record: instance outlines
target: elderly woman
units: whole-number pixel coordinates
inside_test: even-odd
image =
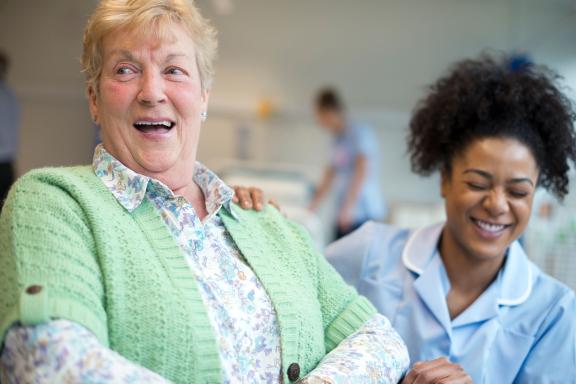
[[[36,170],[24,176],[12,188],[0,219],[0,333],[3,344],[1,360],[2,380],[8,382],[177,382],[181,383],[396,382],[409,364],[405,345],[384,317],[376,314],[374,307],[345,283],[311,245],[305,233],[269,206],[260,212],[238,210],[231,202],[234,192],[195,159],[201,125],[206,118],[216,34],[188,0],[105,0],[100,3],[86,26],[82,61],[87,78],[90,110],[94,120],[101,126],[103,145],[96,148],[92,166]]]

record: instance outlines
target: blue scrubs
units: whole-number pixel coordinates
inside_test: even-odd
[[[385,202],[379,184],[379,168],[378,147],[376,137],[369,126],[348,122],[345,132],[335,137],[331,147],[330,164],[335,173],[335,177],[332,189],[336,194],[337,207],[341,207],[345,201],[354,172],[357,156],[364,155],[367,161],[367,167],[365,177],[352,211],[352,223],[358,225],[370,220],[381,220],[385,218],[387,212]]]
[[[517,241],[510,246],[505,262],[496,279],[472,305],[454,319],[450,319],[446,298],[451,286],[437,248],[443,224],[433,226],[414,231],[398,229],[387,225],[369,222],[355,232],[329,246],[326,252],[327,258],[346,280],[372,301],[382,314],[388,317],[407,345],[412,363],[445,356],[451,361],[460,364],[476,383],[576,383],[576,298],[572,290],[542,272],[528,258]]]

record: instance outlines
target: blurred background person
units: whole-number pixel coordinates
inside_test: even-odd
[[[315,101],[315,113],[318,124],[333,136],[330,158],[322,179],[316,190],[309,207],[312,211],[316,210],[329,193],[334,193],[336,197],[336,223],[334,235],[336,239],[342,237],[361,226],[365,222],[369,220],[383,220],[386,215],[386,205],[379,184],[379,161],[377,141],[370,127],[366,125],[352,121],[347,114],[345,106],[340,96],[334,88],[323,88],[317,95]]]
[[[7,76],[9,68],[9,59],[7,54],[0,49],[0,210],[8,191],[14,180],[15,174],[15,164],[18,142],[20,118],[20,109],[18,101],[14,93],[7,82]]]

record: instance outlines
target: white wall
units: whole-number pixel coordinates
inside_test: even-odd
[[[79,59],[81,50],[82,29],[93,4],[85,1],[34,1],[0,0],[0,44],[11,56],[12,66],[9,76],[9,81],[14,87],[21,101],[23,114],[18,162],[20,171],[25,171],[38,166],[85,163],[91,159],[90,151],[93,140],[93,131],[89,117],[83,92],[83,77],[80,71]]]
[[[433,201],[438,199],[437,179],[423,180],[410,173],[408,161],[404,154],[406,126],[410,112],[427,84],[434,80],[448,64],[462,57],[473,56],[485,48],[529,50],[536,60],[547,63],[576,79],[574,40],[576,34],[575,9],[569,0],[373,0],[352,1],[338,0],[293,1],[271,0],[233,0],[234,8],[229,15],[217,15],[210,0],[202,0],[197,3],[219,29],[221,46],[209,118],[204,130],[199,157],[210,165],[236,154],[236,129],[242,122],[253,128],[252,156],[253,160],[287,162],[303,165],[312,178],[319,174],[326,155],[328,139],[314,124],[308,107],[315,91],[320,85],[333,84],[341,89],[355,116],[372,124],[379,134],[383,160],[382,185],[388,200]],[[9,78],[21,99],[24,110],[19,165],[21,172],[41,165],[85,163],[91,159],[93,132],[85,101],[79,63],[82,28],[96,1],[74,0],[29,1],[0,0],[0,45],[12,55],[14,66]],[[254,112],[261,98],[269,99],[277,108],[277,116],[267,121],[257,120]]]

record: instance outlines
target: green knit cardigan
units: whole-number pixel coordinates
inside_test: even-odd
[[[0,341],[4,340],[8,328],[16,322],[26,325],[43,323],[55,318],[65,318],[81,324],[93,332],[102,343],[129,359],[177,383],[221,383],[220,363],[216,340],[195,281],[182,252],[156,210],[147,199],[131,214],[122,207],[88,166],[34,170],[22,177],[11,189],[0,218]],[[348,286],[313,247],[306,233],[269,206],[263,212],[245,211],[233,206],[236,218],[223,208],[219,214],[233,239],[271,298],[279,321],[284,382],[289,383],[287,371],[291,364],[298,363],[302,377],[316,366],[324,355],[357,329],[376,312],[372,305]]]

